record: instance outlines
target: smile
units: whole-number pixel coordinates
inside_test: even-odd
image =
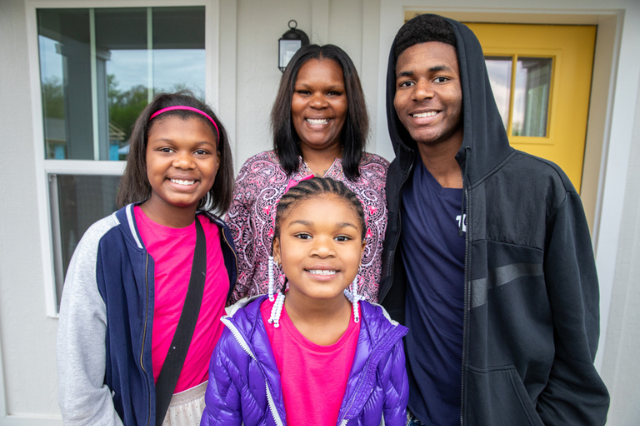
[[[428,111],[430,112],[418,113],[414,114],[410,114],[412,117],[417,118],[423,118],[435,116],[435,115],[439,113],[436,111]]]
[[[335,270],[308,270],[309,273],[316,275],[333,275],[337,273],[337,271]]]
[[[316,119],[308,118],[305,120],[311,124],[328,124],[329,120],[327,119]]]
[[[170,179],[171,182],[179,185],[183,185],[186,186],[195,184],[195,181],[193,180],[188,180],[174,179]]]

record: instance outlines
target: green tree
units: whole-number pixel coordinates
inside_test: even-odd
[[[64,95],[62,82],[58,77],[52,76],[43,82],[41,86],[44,112],[44,116],[48,118],[55,118],[64,119]]]
[[[118,83],[114,75],[107,75],[109,106],[109,121],[121,129],[126,133],[126,140],[129,139],[134,124],[137,118],[148,102],[148,89],[143,85],[137,85],[125,91],[118,90]]]

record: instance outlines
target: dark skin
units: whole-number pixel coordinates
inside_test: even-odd
[[[418,43],[408,48],[399,55],[396,67],[396,94],[394,98],[394,105],[400,120],[416,142],[424,165],[439,183],[444,188],[462,188],[463,184],[460,167],[455,157],[461,147],[463,139],[462,114],[462,94],[457,56],[454,46],[439,42]]]
[[[173,228],[184,228],[193,223],[199,201],[207,194],[214,182],[219,165],[219,156],[216,136],[210,126],[198,118],[183,119],[175,116],[156,119],[149,131],[147,143],[146,164],[148,180],[151,186],[151,197],[141,205],[143,211],[153,222]]]
[[[315,344],[326,346],[336,343],[348,328],[352,309],[351,305],[344,296],[337,303],[327,302],[313,302],[298,300],[289,294],[285,300],[285,304],[289,317],[300,333]]]
[[[274,240],[274,260],[283,265],[283,269],[289,281],[289,289],[286,294],[285,309],[291,320],[300,333],[311,341],[319,345],[330,345],[338,341],[348,327],[351,316],[352,306],[343,292],[356,276],[366,243],[362,238],[363,231],[356,213],[352,207],[344,200],[335,196],[324,196],[298,202],[281,221],[281,233]]]
[[[300,147],[303,159],[316,176],[323,176],[333,163],[336,158],[342,158],[343,147],[340,139],[340,135],[346,119],[348,105],[342,69],[338,63],[330,59],[309,59],[299,70],[294,88],[295,89],[292,99],[292,119],[296,132],[300,139]]]

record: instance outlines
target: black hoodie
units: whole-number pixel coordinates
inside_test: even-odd
[[[465,302],[461,396],[461,424],[495,426],[544,425],[603,425],[606,421],[610,395],[593,365],[599,336],[599,289],[590,235],[579,196],[562,170],[554,164],[511,148],[491,90],[481,47],[475,35],[464,25],[447,19],[455,30],[463,100],[463,143],[456,157],[462,169],[467,219],[465,266]],[[383,255],[383,267],[379,293],[380,302],[395,320],[405,324],[406,277],[400,251],[402,190],[412,172],[417,147],[397,116],[394,106],[396,57],[392,45],[387,72],[387,114],[389,130],[396,157],[389,168],[386,187],[389,217]]]

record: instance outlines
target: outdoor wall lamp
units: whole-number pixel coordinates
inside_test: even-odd
[[[285,32],[279,40],[279,57],[278,66],[281,71],[284,72],[289,62],[299,48],[309,44],[309,38],[304,31],[297,29],[297,22],[293,20],[288,21],[289,30]]]

